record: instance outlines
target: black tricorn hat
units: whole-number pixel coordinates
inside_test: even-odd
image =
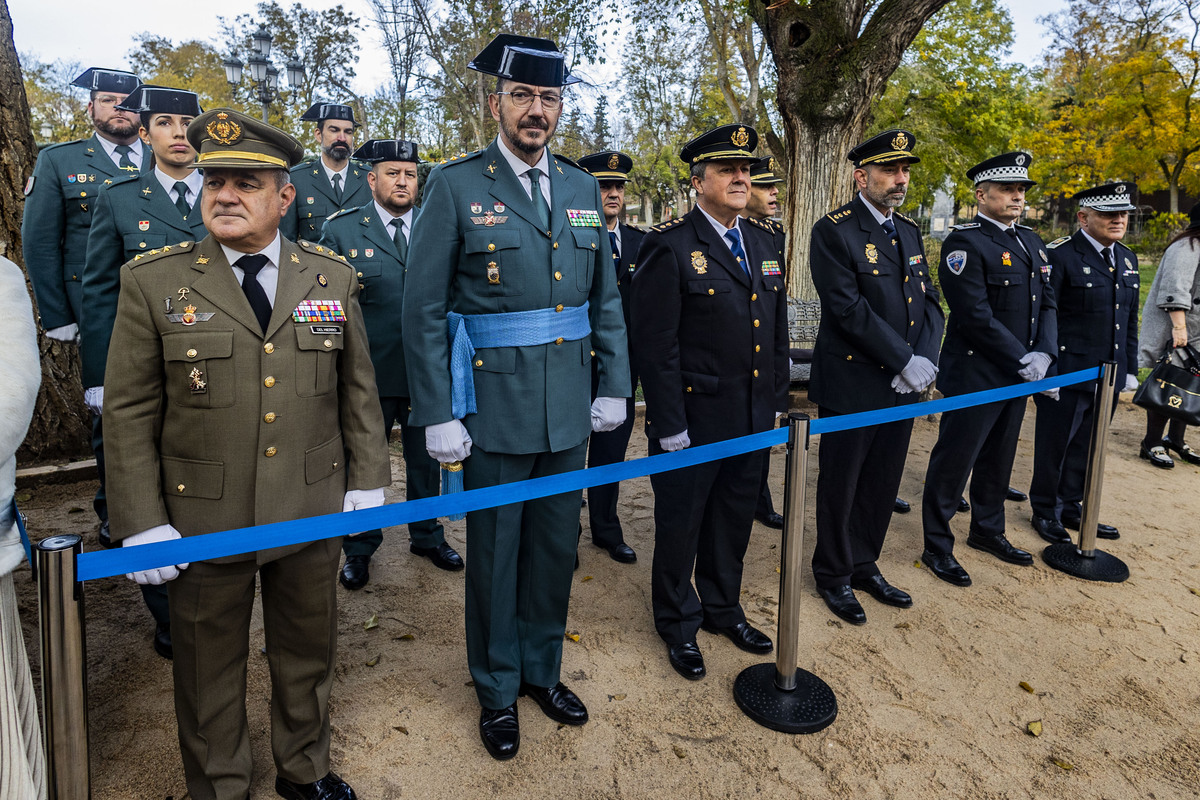
[[[580,157],[576,163],[599,181],[612,182],[620,181],[625,182],[629,180],[628,173],[632,170],[633,164],[632,158],[623,153],[615,151],[604,151]]]
[[[141,79],[135,74],[127,71],[95,67],[90,67],[72,81],[71,85],[90,90],[127,94],[142,84]]]
[[[422,163],[418,155],[418,146],[416,142],[398,139],[372,139],[363,143],[353,154],[353,158],[372,163],[376,163],[388,161],[400,161],[416,163]]]
[[[143,84],[130,92],[122,102],[116,106],[117,109],[137,113],[164,113],[195,117],[202,113],[197,94],[187,90]]]
[[[580,82],[582,79],[572,75],[565,62],[565,56],[552,40],[500,33],[467,65],[470,69],[490,75],[534,86],[561,87]]]
[[[355,121],[352,107],[344,104],[326,103],[315,103],[300,117],[301,121],[307,121],[318,122],[330,119],[348,121],[353,125],[358,125]]]

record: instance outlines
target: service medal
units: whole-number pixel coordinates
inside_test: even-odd
[[[205,393],[207,384],[203,379],[204,373],[195,366],[189,374],[190,386],[189,386],[191,393],[196,394]]]
[[[1007,266],[1012,266],[1011,255],[1009,251],[1002,252],[1002,265]]]
[[[500,285],[500,275],[497,263],[492,261],[487,264],[487,278],[489,285]]]
[[[483,208],[482,203],[476,202],[470,202],[470,209],[472,214],[478,214],[482,213]]]
[[[494,203],[493,207],[496,214],[503,214],[506,208],[505,204],[498,201]]]
[[[707,273],[707,259],[701,251],[693,251],[691,254],[691,263],[696,273],[702,275]]]

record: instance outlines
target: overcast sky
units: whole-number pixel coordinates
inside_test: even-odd
[[[44,61],[77,61],[84,66],[125,67],[135,34],[146,31],[165,36],[175,42],[190,39],[212,40],[218,32],[217,16],[232,18],[252,8],[253,4],[247,0],[207,0],[199,11],[192,4],[152,3],[140,6],[124,6],[75,0],[9,0],[9,10],[13,19],[15,43],[19,52],[32,54]],[[1014,20],[1016,35],[1013,59],[1029,64],[1038,64],[1043,46],[1043,30],[1036,20],[1039,16],[1059,10],[1065,5],[1065,0],[1005,0]],[[357,70],[356,92],[367,93],[387,80],[388,66],[371,23],[367,0],[342,0],[341,5],[362,19],[367,30]],[[337,0],[301,0],[306,7],[321,9],[337,6]]]

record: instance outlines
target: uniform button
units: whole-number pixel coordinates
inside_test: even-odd
[[[1064,352],[1066,351],[1066,347],[1064,346],[1060,346],[1060,351]]]
[[[693,390],[691,386],[687,386],[689,387],[686,387],[686,392],[691,393]]]
[[[264,416],[264,421],[269,424],[274,422],[276,419],[276,414],[273,412],[267,412]]]
[[[264,455],[269,458],[275,456],[278,450],[273,446],[268,448],[264,451]]]
[[[557,345],[561,345],[564,341],[563,337],[558,337],[555,341],[556,346]]]
[[[594,242],[591,243],[591,248],[594,249],[596,249],[597,248],[597,244]]]
[[[760,326],[760,320],[756,319],[753,322],[753,326],[757,328],[758,327]]]
[[[760,345],[756,345],[755,347],[755,351],[756,353],[761,351],[761,347]]]
[[[851,355],[847,355],[846,358],[847,361],[851,361],[852,360],[852,356]]]
[[[333,346],[333,341],[329,339],[325,339],[323,343],[324,347],[329,348]]]
[[[912,327],[915,323],[914,321],[910,321],[910,327]]]
[[[905,276],[904,281],[906,284],[909,280],[909,276]]]
[[[1090,288],[1091,286],[1092,288],[1093,284],[1089,282],[1085,285]]]
[[[140,242],[139,245],[140,248],[144,248],[147,246],[145,242]]]
[[[595,357],[595,352],[594,350],[590,350],[589,352],[591,356]]]
[[[1114,349],[1119,349],[1119,344],[1115,344],[1114,347]]]
[[[1032,301],[1036,301],[1037,299],[1036,295],[1033,295],[1032,297]]]
[[[874,275],[878,275],[879,273],[880,272],[876,269],[877,270],[872,270],[872,274]]]
[[[483,363],[482,359],[478,359],[474,362],[476,367],[480,367],[482,366],[484,362]]]
[[[1118,330],[1120,329],[1120,325],[1118,324],[1116,324],[1115,327],[1116,330]]]
[[[709,295],[713,295],[715,294],[715,290],[711,288],[707,290]]]
[[[557,250],[559,246],[557,242],[554,242],[552,246],[553,249]]]
[[[754,370],[753,372],[753,376],[756,378],[757,378],[759,374],[758,370]]]
[[[365,276],[363,274],[360,270],[360,272],[357,272],[357,277],[361,278]]]
[[[562,312],[564,308],[563,304],[558,304],[555,308],[556,313],[557,312]]]
[[[274,352],[275,348],[273,344],[269,342],[265,344],[263,349],[266,354],[270,354]]]
[[[185,491],[185,484],[181,483],[177,485],[177,492],[182,493]]]
[[[751,297],[751,301],[756,301],[757,299],[757,295],[756,293],[752,293]]]
[[[490,252],[495,251],[496,248],[494,243],[489,243],[487,247],[488,251]]]
[[[556,281],[561,280],[562,276],[562,274],[559,270],[554,273],[554,277]]]
[[[1010,283],[1008,280],[1005,280],[1003,285],[1007,286],[1011,284]]]
[[[264,379],[264,387],[270,388],[274,386],[276,382],[274,376],[269,376]]]
[[[912,297],[908,297],[907,300],[907,302],[911,304],[912,301]]]
[[[189,349],[186,354],[188,358],[195,358],[197,355],[197,350],[193,349]]]
[[[967,354],[968,356],[972,356],[973,354],[973,350],[968,349]]]
[[[1115,306],[1116,309],[1119,309],[1120,307],[1119,303],[1118,302]]]

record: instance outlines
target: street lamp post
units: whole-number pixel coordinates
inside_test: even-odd
[[[279,87],[279,70],[270,63],[269,59],[273,38],[272,34],[264,27],[260,27],[251,37],[251,52],[245,64],[234,55],[223,62],[227,80],[235,89],[241,83],[244,69],[248,68],[255,92],[262,108],[262,120],[267,123],[270,104],[277,98]],[[289,85],[296,87],[303,82],[306,70],[304,64],[294,54],[286,66],[286,75]]]

